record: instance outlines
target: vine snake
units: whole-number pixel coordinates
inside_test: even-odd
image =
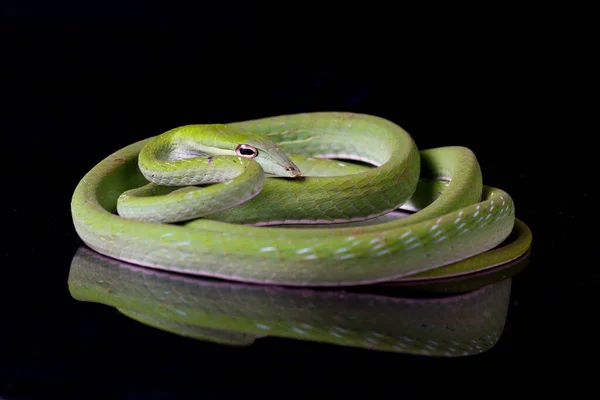
[[[474,271],[508,262],[526,252],[532,242],[530,233],[509,246],[501,246],[515,227],[515,209],[512,197],[503,190],[483,184],[481,168],[474,153],[464,146],[451,146],[419,150],[411,136],[395,122],[373,115],[344,112],[314,112],[269,117],[223,124],[185,125],[128,145],[105,158],[84,176],[73,193],[71,207],[74,228],[84,243],[100,253],[140,266],[244,282],[296,286],[351,286],[387,282],[440,271]],[[407,217],[388,220],[384,216],[401,208],[411,213]]]

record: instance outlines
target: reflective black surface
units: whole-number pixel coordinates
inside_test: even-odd
[[[574,170],[571,155],[560,156],[576,133],[546,152],[535,97],[548,92],[536,77],[535,42],[528,34],[537,17],[525,10],[500,10],[490,6],[474,18],[453,4],[439,8],[393,3],[389,5],[324,9],[322,4],[301,3],[275,8],[253,4],[223,4],[187,9],[150,2],[75,3],[9,2],[1,4],[0,67],[4,104],[1,110],[3,232],[0,277],[0,399],[93,398],[160,399],[229,398],[251,394],[280,397],[298,394],[376,395],[484,395],[488,393],[515,393],[517,383],[532,389],[567,384],[574,390],[592,382],[584,379],[576,356],[594,360],[598,353],[598,256],[585,208],[593,203],[589,186],[570,186],[562,180]],[[72,227],[69,205],[72,192],[80,178],[106,155],[132,142],[182,124],[238,120],[286,113],[326,110],[346,110],[380,115],[402,125],[422,148],[457,144],[471,148],[480,159],[485,183],[505,189],[515,199],[518,217],[529,225],[534,235],[530,264],[512,279],[505,323],[497,342],[483,353],[457,359],[372,350],[278,336],[258,338],[251,346],[232,346],[181,336],[142,324],[107,305],[73,299],[68,283],[72,261],[82,244]],[[568,370],[577,373],[580,379],[551,378]]]

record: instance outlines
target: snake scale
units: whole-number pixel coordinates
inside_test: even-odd
[[[72,195],[71,210],[76,232],[90,248],[113,258],[151,268],[244,282],[296,286],[354,286],[393,281],[440,271],[476,271],[514,260],[530,248],[531,236],[525,225],[515,218],[515,204],[506,191],[483,184],[482,171],[474,152],[463,146],[451,146],[419,150],[411,136],[393,121],[372,115],[346,112],[313,112],[278,116],[221,124],[185,125],[139,141],[114,152],[91,169],[81,180]],[[503,245],[518,223],[528,231],[510,245]],[[402,218],[385,218],[401,208],[409,214]]]

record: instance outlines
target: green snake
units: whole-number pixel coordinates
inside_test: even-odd
[[[375,350],[435,356],[456,357],[478,354],[494,347],[502,334],[508,312],[512,277],[521,270],[529,257],[523,257],[494,269],[496,276],[490,283],[464,293],[432,297],[418,297],[407,295],[396,288],[389,290],[374,285],[356,290],[293,288],[264,285],[256,285],[195,277],[142,268],[103,256],[82,246],[76,253],[72,261],[68,280],[69,291],[75,300],[104,304],[118,309],[120,313],[143,324],[181,336],[233,346],[247,346],[264,337],[278,337]]]
[[[78,235],[91,248],[110,257],[151,268],[252,283],[298,286],[347,286],[379,283],[439,273],[450,274],[486,269],[515,259],[530,249],[531,233],[509,245],[501,246],[521,221],[516,219],[514,201],[506,191],[483,184],[481,168],[474,153],[466,147],[452,146],[419,150],[409,133],[391,121],[377,116],[344,112],[318,112],[277,116],[224,124],[185,125],[128,145],[99,162],[80,181],[73,194],[71,205],[73,222]],[[385,218],[401,208],[410,214],[402,218]]]

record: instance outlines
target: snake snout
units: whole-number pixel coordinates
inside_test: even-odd
[[[301,176],[301,172],[296,166],[292,165],[285,168],[286,172],[288,172],[289,173],[291,177],[297,177]]]

